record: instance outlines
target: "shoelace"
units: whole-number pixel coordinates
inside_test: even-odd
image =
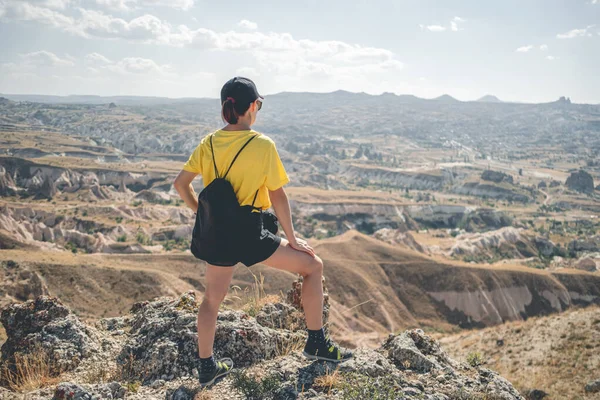
[[[329,336],[326,336],[325,340],[325,344],[328,348],[329,353],[334,353],[337,349],[337,353],[336,357],[337,359],[341,359],[341,351],[337,345],[331,340]]]
[[[217,366],[218,368],[222,368],[226,370],[227,371],[229,370],[229,366],[228,365],[224,363],[219,361],[218,363],[217,361]]]

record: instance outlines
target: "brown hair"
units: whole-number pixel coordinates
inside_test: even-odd
[[[244,105],[239,103],[235,99],[231,97],[227,97],[227,99],[223,102],[222,107],[222,117],[227,123],[232,124],[236,124],[240,116],[244,115],[249,108],[252,102]]]

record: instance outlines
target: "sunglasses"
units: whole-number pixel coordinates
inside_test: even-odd
[[[260,111],[262,108],[263,103],[262,101],[257,99],[256,101],[257,103],[257,111]]]

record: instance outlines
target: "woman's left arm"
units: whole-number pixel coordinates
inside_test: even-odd
[[[194,213],[197,212],[198,204],[197,197],[191,185],[191,183],[198,174],[183,170],[182,169],[174,181],[173,185],[186,205],[192,209]]]

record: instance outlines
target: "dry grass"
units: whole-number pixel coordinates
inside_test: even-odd
[[[325,392],[329,395],[332,389],[338,388],[342,386],[343,382],[343,376],[340,374],[338,368],[331,373],[326,374],[318,377],[314,380],[313,386],[316,388],[321,390]]]
[[[306,336],[298,334],[298,335],[291,336],[287,339],[278,339],[276,343],[276,356],[285,356],[290,354],[293,352],[303,349],[306,342]]]
[[[265,279],[261,272],[258,276],[252,274],[254,281],[250,286],[242,290],[239,286],[232,286],[231,291],[226,297],[224,301],[224,307],[243,310],[249,315],[255,317],[265,304],[281,301],[281,296],[276,294],[267,294],[265,290]]]
[[[204,390],[200,391],[195,395],[194,400],[213,400],[213,396],[209,393]]]
[[[6,382],[7,387],[16,392],[27,392],[51,385],[54,385],[60,382],[60,376],[55,376],[50,360],[46,351],[39,347],[27,354],[15,353],[15,361],[16,367],[14,371],[5,366],[0,373],[2,381]]]

